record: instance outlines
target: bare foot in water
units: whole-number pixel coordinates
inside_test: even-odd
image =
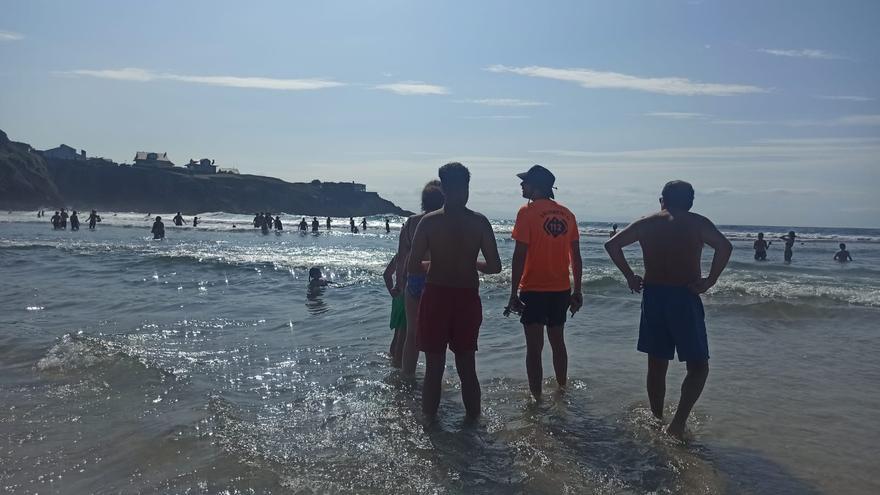
[[[666,428],[666,433],[676,439],[682,441],[684,441],[685,434],[685,430],[684,425],[679,426],[672,423]]]

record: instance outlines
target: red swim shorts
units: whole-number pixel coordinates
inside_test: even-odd
[[[445,352],[447,345],[454,352],[476,352],[479,329],[482,322],[482,307],[478,289],[446,287],[428,283],[425,287],[419,307],[417,342],[421,351],[432,353]]]

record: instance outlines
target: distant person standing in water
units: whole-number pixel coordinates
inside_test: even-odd
[[[261,234],[267,235],[273,223],[271,217],[268,213],[263,216],[262,222],[260,226]]]
[[[846,243],[840,243],[839,246],[840,251],[835,254],[833,260],[843,263],[853,260],[850,254],[846,249]]]
[[[790,231],[787,236],[783,236],[778,239],[785,241],[784,256],[784,261],[789,264],[792,261],[793,253],[792,249],[794,245],[796,237],[797,237],[794,231]]]
[[[366,218],[363,218],[362,221],[362,232],[365,233],[366,233],[367,227],[367,222]]]
[[[160,216],[157,216],[153,225],[151,231],[154,240],[159,239],[165,239],[165,232],[164,225],[162,221]]]
[[[253,220],[253,227],[256,228],[260,228],[263,223],[263,214],[261,213],[257,213],[259,214],[256,214]]]
[[[58,211],[55,211],[54,215],[50,218],[50,220],[52,224],[54,229],[57,230],[61,228],[61,219],[60,215]]]
[[[283,229],[283,225],[279,215],[275,217],[274,222],[274,228],[277,232],[281,232]]]
[[[415,233],[407,267],[410,273],[423,273],[422,261],[429,253],[431,261],[419,310],[418,342],[421,349],[426,355],[426,367],[422,399],[422,411],[428,417],[436,416],[440,401],[447,347],[454,352],[457,371],[460,379],[462,398],[468,418],[477,418],[481,413],[481,392],[476,370],[475,356],[482,317],[482,308],[479,291],[479,273],[498,274],[502,268],[492,227],[486,216],[467,208],[470,174],[467,168],[459,163],[449,163],[438,169],[446,205],[441,209],[425,215],[419,223]],[[484,256],[484,261],[477,260],[480,253]]]
[[[89,228],[91,230],[95,230],[96,226],[96,223],[101,221],[101,220],[100,216],[96,213],[96,210],[92,210],[88,218]]]
[[[78,231],[80,226],[80,225],[78,217],[76,210],[74,210],[71,215],[70,217],[71,231]]]
[[[618,224],[614,223],[612,226],[612,230],[609,233],[609,238],[612,238],[617,234]]]
[[[511,237],[516,241],[512,262],[511,293],[507,309],[520,313],[526,341],[526,367],[530,391],[536,400],[541,400],[543,379],[542,358],[545,327],[552,351],[554,370],[558,387],[563,390],[567,383],[567,351],[564,339],[564,327],[568,309],[573,315],[582,307],[582,262],[576,218],[568,209],[554,200],[553,186],[556,178],[550,171],[537,164],[525,172],[516,175],[521,179],[522,196],[530,201],[518,211]],[[573,292],[570,278],[573,274],[574,284]]]
[[[316,217],[313,217],[312,226],[312,233],[319,233],[319,222]]]
[[[196,216],[195,215],[192,221],[192,225],[194,228],[197,227],[197,226],[199,222],[199,218]]]
[[[423,213],[409,217],[400,230],[398,249],[396,257],[397,266],[395,271],[396,277],[395,286],[403,291],[407,325],[406,337],[403,343],[403,349],[402,370],[403,374],[410,377],[414,376],[419,356],[419,350],[416,340],[418,325],[419,306],[426,279],[425,272],[408,273],[407,266],[414,236],[419,223],[426,213],[438,210],[443,207],[444,199],[440,181],[432,180],[425,185],[421,194],[421,209]],[[426,260],[420,260],[425,268],[430,262]]]
[[[306,220],[304,216],[299,224],[299,231],[302,232],[307,232],[308,228],[308,225]]]
[[[67,227],[67,223],[69,215],[68,214],[64,208],[61,209],[60,218],[60,228],[62,229],[66,229]]]
[[[353,217],[350,217],[350,226],[352,234],[357,232],[357,228],[354,220]]]
[[[700,295],[714,286],[729,260],[733,246],[708,218],[690,212],[694,197],[694,190],[689,183],[682,181],[671,181],[664,186],[660,201],[661,211],[632,223],[605,244],[605,248],[615,264],[624,275],[632,292],[643,293],[638,350],[648,354],[647,390],[651,409],[655,417],[662,420],[663,416],[668,364],[677,351],[679,361],[687,362],[687,373],[682,384],[680,400],[675,415],[665,431],[678,439],[683,437],[688,416],[700,396],[707,378],[709,356],[704,313]],[[623,253],[623,248],[637,242],[641,244],[645,272],[644,279],[633,272]],[[709,275],[703,279],[701,272],[701,254],[704,243],[715,249]]]
[[[387,217],[385,220],[385,224],[386,234],[390,233],[391,230],[389,220]]]
[[[173,222],[175,226],[183,226],[181,225],[187,224],[186,223],[180,212],[177,212],[177,215],[173,218]]]
[[[765,261],[767,256],[767,250],[772,243],[772,241],[768,242],[764,239],[764,233],[758,233],[757,240],[753,243],[754,255],[754,259],[758,261]]]
[[[328,231],[331,230],[331,224],[332,226],[331,218],[328,216],[326,219],[326,228]]]

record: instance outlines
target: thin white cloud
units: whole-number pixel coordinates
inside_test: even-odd
[[[828,119],[812,119],[790,120],[781,122],[781,124],[791,127],[835,127],[858,126],[875,126],[880,125],[880,114],[854,114]]]
[[[676,77],[647,78],[618,73],[581,68],[556,68],[536,66],[518,67],[510,67],[502,65],[492,65],[484,70],[496,73],[509,73],[531,77],[545,78],[575,83],[583,87],[593,89],[620,89],[640,91],[670,95],[694,96],[699,95],[728,96],[769,92],[766,89],[751,85],[704,83],[690,80],[686,78]]]
[[[859,102],[866,102],[873,101],[876,99],[874,98],[862,96],[844,95],[834,95],[830,96],[826,95],[819,95],[815,98],[830,100],[846,101]]]
[[[519,120],[532,118],[527,115],[489,115],[487,116],[467,116],[463,117],[464,119],[481,120]]]
[[[414,95],[446,95],[450,92],[447,88],[442,86],[429,84],[417,81],[404,81],[396,83],[385,84],[374,86],[374,89],[389,91],[401,95],[409,96]]]
[[[10,31],[0,30],[0,42],[7,41],[15,41],[23,39],[24,37],[22,34]]]
[[[221,76],[198,76],[156,72],[139,68],[124,68],[120,69],[86,70],[77,70],[61,72],[61,74],[93,77],[107,79],[140,82],[146,82],[166,80],[198,84],[239,88],[282,90],[290,91],[323,89],[343,86],[343,83],[326,79],[313,78],[305,79],[289,79],[258,77]]]
[[[548,103],[537,101],[507,98],[488,98],[484,99],[457,100],[457,102],[464,103],[471,103],[488,106],[499,107],[527,107],[544,106]]]
[[[861,115],[850,115],[838,118],[832,121],[832,125],[851,126],[873,126],[880,125],[880,114],[863,114]]]
[[[676,120],[697,120],[709,118],[710,116],[706,114],[701,113],[689,112],[651,112],[644,114],[647,116],[665,118]]]
[[[757,51],[771,55],[788,57],[833,60],[846,60],[846,57],[823,50],[815,49],[758,49]]]

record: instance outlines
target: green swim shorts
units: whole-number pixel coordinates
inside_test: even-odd
[[[406,328],[406,318],[404,297],[402,293],[401,295],[393,298],[390,321],[390,329]]]

